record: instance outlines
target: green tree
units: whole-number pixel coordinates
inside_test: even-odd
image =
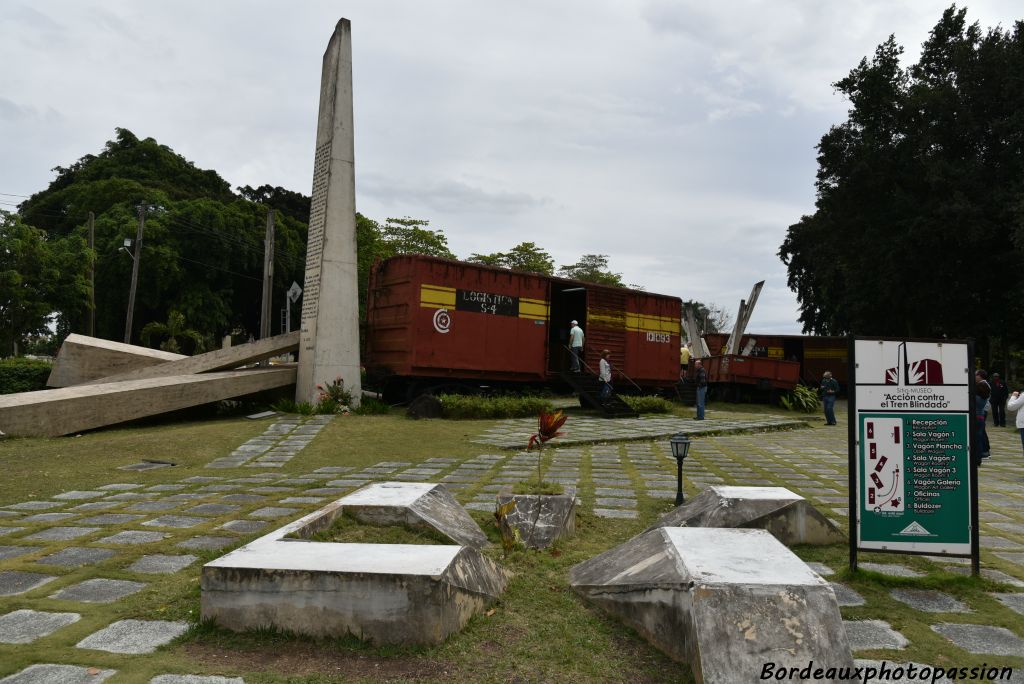
[[[455,260],[455,256],[448,247],[447,239],[442,230],[432,230],[428,228],[429,220],[406,218],[387,218],[381,229],[381,251],[384,258],[400,254],[420,254]]]
[[[171,310],[166,323],[151,322],[144,326],[140,334],[140,338],[145,345],[150,346],[154,337],[162,340],[159,344],[160,349],[174,353],[183,353],[185,349],[190,355],[204,351],[206,345],[203,336],[195,330],[186,327],[186,318],[181,312]]]
[[[600,254],[583,254],[576,263],[560,266],[557,273],[561,277],[604,285],[617,286],[624,286],[620,274],[611,272],[608,266],[608,256]]]
[[[303,280],[307,226],[301,216],[309,198],[275,187],[243,188],[241,192],[264,202],[258,203],[232,193],[228,184],[215,171],[203,170],[151,138],[141,140],[125,129],[117,129],[117,136],[99,155],[87,155],[68,167],[57,167],[57,176],[47,189],[35,194],[18,208],[25,222],[45,230],[52,240],[71,234],[84,239],[87,213],[95,212],[97,336],[112,339],[122,339],[133,260],[121,250],[124,239],[136,237],[139,204],[147,207],[134,320],[167,320],[172,310],[181,312],[203,336],[216,337],[232,332],[250,333],[259,329],[262,269],[267,206],[276,210],[274,311],[284,307],[284,293],[293,280]],[[58,333],[85,329],[85,309],[59,311]]]
[[[966,24],[966,9],[947,9],[923,46],[918,62],[905,70],[899,63],[902,49],[892,36],[834,86],[851,101],[847,120],[831,128],[819,142],[816,211],[790,227],[779,254],[788,269],[789,285],[797,293],[804,331],[828,334],[975,337],[985,359],[990,338],[1004,334],[1019,339],[1024,330],[1023,289],[1016,275],[1024,265],[1024,85],[1024,24],[1018,22],[1010,32]]]
[[[511,248],[508,252],[497,252],[490,254],[473,254],[468,258],[470,262],[528,272],[550,275],[554,274],[554,262],[552,256],[532,242],[523,242]]]
[[[17,355],[28,338],[47,334],[48,325],[55,314],[71,311],[83,311],[88,305],[88,285],[86,281],[89,253],[83,241],[75,237],[49,238],[45,232],[26,224],[18,215],[0,211],[0,350]]]
[[[308,224],[311,208],[311,198],[298,192],[288,190],[278,186],[263,185],[256,188],[248,186],[237,187],[238,192],[243,198],[272,208],[304,224]]]
[[[732,316],[720,306],[712,302],[704,303],[693,299],[682,301],[681,310],[684,314],[688,307],[692,309],[700,330],[704,333],[727,332],[732,328]]]

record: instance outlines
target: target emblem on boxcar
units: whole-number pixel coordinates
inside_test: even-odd
[[[433,324],[436,331],[443,334],[449,332],[451,325],[451,317],[447,309],[442,308],[435,311],[433,318]]]

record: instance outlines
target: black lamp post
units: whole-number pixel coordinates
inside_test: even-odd
[[[685,434],[682,433],[671,436],[670,441],[673,457],[677,460],[677,493],[675,501],[676,506],[680,505],[684,502],[682,472],[683,462],[687,456],[691,441]]]

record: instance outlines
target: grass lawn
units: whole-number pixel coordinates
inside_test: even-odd
[[[506,592],[490,612],[474,617],[463,631],[435,648],[375,648],[352,639],[312,640],[271,631],[237,634],[198,622],[200,564],[227,551],[192,551],[200,560],[179,573],[148,577],[146,589],[113,604],[91,605],[45,598],[58,588],[92,578],[139,580],[127,567],[144,553],[184,554],[170,545],[120,549],[115,559],[80,568],[44,568],[59,578],[49,586],[21,595],[0,598],[0,616],[21,608],[82,613],[82,620],[30,645],[0,644],[0,679],[35,662],[70,663],[119,670],[107,684],[142,684],[155,675],[170,672],[244,677],[248,684],[297,682],[693,682],[688,666],[671,661],[628,628],[578,599],[568,586],[569,568],[634,536],[673,506],[671,500],[649,498],[637,485],[637,520],[595,518],[588,504],[579,511],[576,537],[545,551],[518,550],[503,558],[499,536],[489,512],[470,511],[495,543],[488,553],[514,574]],[[0,506],[120,482],[150,485],[177,483],[189,477],[214,475],[230,479],[255,474],[250,468],[211,471],[205,465],[262,432],[273,420],[232,418],[123,427],[59,439],[0,439]],[[857,656],[961,667],[993,661],[1024,668],[1024,658],[973,656],[953,647],[929,626],[941,621],[1003,626],[1024,636],[1021,618],[988,594],[1018,590],[980,578],[963,577],[943,570],[944,565],[920,557],[862,554],[861,560],[904,565],[927,572],[924,578],[893,578],[869,572],[848,573],[846,545],[794,548],[804,560],[824,562],[838,572],[828,579],[842,582],[866,598],[865,606],[841,609],[846,619],[883,619],[902,632],[911,642],[905,650],[861,653]],[[462,461],[498,450],[470,442],[496,421],[409,420],[397,412],[390,415],[338,417],[285,467],[269,473],[286,479],[327,466],[365,467],[385,461],[422,462],[435,456]],[[762,466],[787,463],[787,457],[823,440],[845,444],[845,430],[838,428],[695,440],[694,459],[711,475],[731,484],[793,485]],[[73,644],[115,619],[186,620],[194,625],[184,636],[153,654],[134,656],[76,649]],[[893,588],[938,589],[968,603],[973,613],[936,615],[919,612],[889,597]],[[764,406],[712,403],[708,419],[771,413],[792,417],[798,415]],[[596,495],[590,476],[590,447],[583,446],[579,496],[592,503]],[[40,571],[40,552],[0,562],[0,570]],[[141,473],[115,469],[144,459],[170,460],[176,466]],[[707,454],[725,454],[757,471],[753,476],[739,475]],[[457,493],[463,503],[482,492],[488,477]],[[621,446],[622,466],[631,482],[642,480]],[[666,443],[653,447],[665,457],[665,473],[675,475]],[[214,521],[189,533],[216,534]],[[253,503],[233,514],[243,519],[252,509],[268,504]],[[103,530],[147,529],[128,523]],[[68,541],[63,546],[96,546],[96,542]],[[678,407],[677,415],[692,416],[692,408]],[[308,513],[323,504],[306,504],[301,509]],[[18,524],[10,519],[0,519],[0,526]],[[239,544],[255,537],[256,533],[239,537]],[[688,481],[688,496],[698,488]],[[60,548],[50,543],[46,554]],[[272,525],[296,518],[297,513]]]

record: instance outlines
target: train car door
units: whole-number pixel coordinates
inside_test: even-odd
[[[548,370],[554,373],[567,372],[570,366],[568,347],[568,336],[572,321],[576,320],[584,331],[586,347],[587,343],[586,337],[588,330],[587,319],[586,288],[575,284],[551,281],[549,301],[551,302],[548,337]]]

